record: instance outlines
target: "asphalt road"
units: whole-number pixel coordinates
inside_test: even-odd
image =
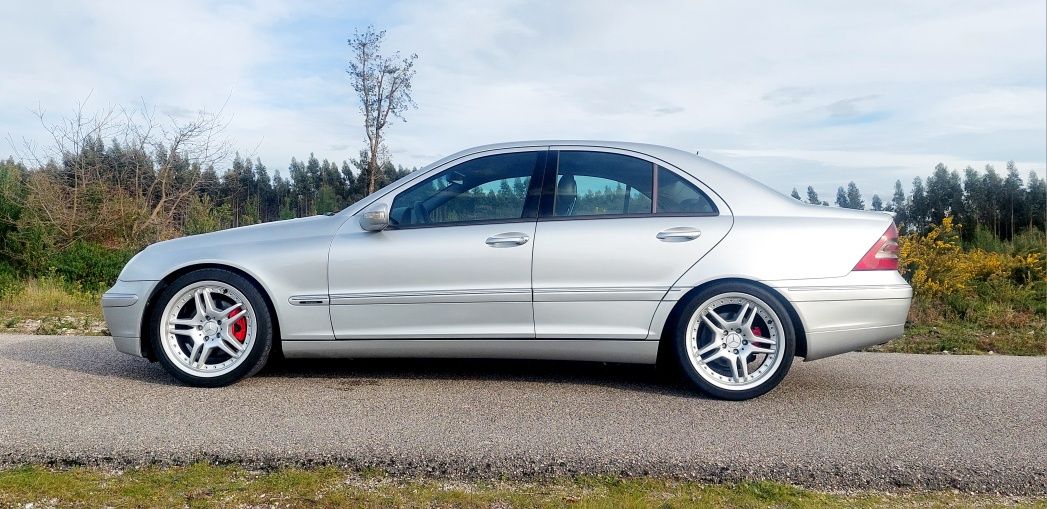
[[[156,365],[117,353],[107,337],[0,336],[0,465],[30,462],[103,464],[180,463],[198,460],[236,461],[259,467],[289,464],[328,464],[381,467],[397,474],[482,477],[523,477],[578,473],[651,474],[705,480],[770,479],[826,488],[951,488],[1021,494],[1047,494],[1047,358],[856,353],[810,363],[797,362],[781,387],[754,401],[735,403],[704,399],[660,378],[652,367],[582,363],[502,361],[293,361],[228,388],[204,390],[179,386]]]

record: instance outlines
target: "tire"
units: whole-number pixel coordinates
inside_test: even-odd
[[[729,400],[745,400],[760,396],[777,386],[786,375],[794,358],[796,339],[795,327],[787,310],[777,296],[765,289],[750,283],[740,282],[726,282],[712,285],[690,298],[674,324],[669,351],[684,380],[701,392],[715,398]]]
[[[150,313],[147,329],[155,357],[167,372],[184,384],[199,387],[219,387],[228,385],[257,373],[267,362],[274,344],[272,319],[265,299],[256,285],[242,276],[227,270],[210,268],[193,271],[179,277],[161,291]]]

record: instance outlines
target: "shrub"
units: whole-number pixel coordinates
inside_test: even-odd
[[[67,282],[80,284],[83,288],[92,291],[103,290],[114,283],[126,262],[135,254],[135,250],[121,249],[113,249],[95,244],[83,242],[75,242],[69,247],[53,254],[50,260],[50,270],[54,275]]]
[[[944,302],[962,314],[966,312],[962,299],[977,294],[986,295],[986,289],[994,289],[990,294],[1020,290],[1023,295],[1029,293],[1029,289],[1047,280],[1047,259],[1044,255],[1043,233],[1037,231],[1017,236],[1014,243],[997,245],[982,241],[980,245],[991,245],[994,251],[977,247],[967,250],[962,248],[958,227],[953,224],[953,218],[946,216],[942,222],[925,235],[910,234],[900,238],[900,271],[909,280],[917,297],[934,298],[948,297]]]

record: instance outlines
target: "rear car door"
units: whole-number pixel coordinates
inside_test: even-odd
[[[549,155],[534,247],[532,276],[536,338],[646,339],[657,306],[670,287],[725,236],[733,222],[727,208],[696,179],[660,161],[632,151],[586,147],[553,147]]]

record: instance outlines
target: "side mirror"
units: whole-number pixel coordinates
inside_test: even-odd
[[[361,228],[367,231],[381,231],[387,228],[390,222],[389,217],[389,207],[385,204],[379,204],[371,207],[362,213],[359,222]]]

